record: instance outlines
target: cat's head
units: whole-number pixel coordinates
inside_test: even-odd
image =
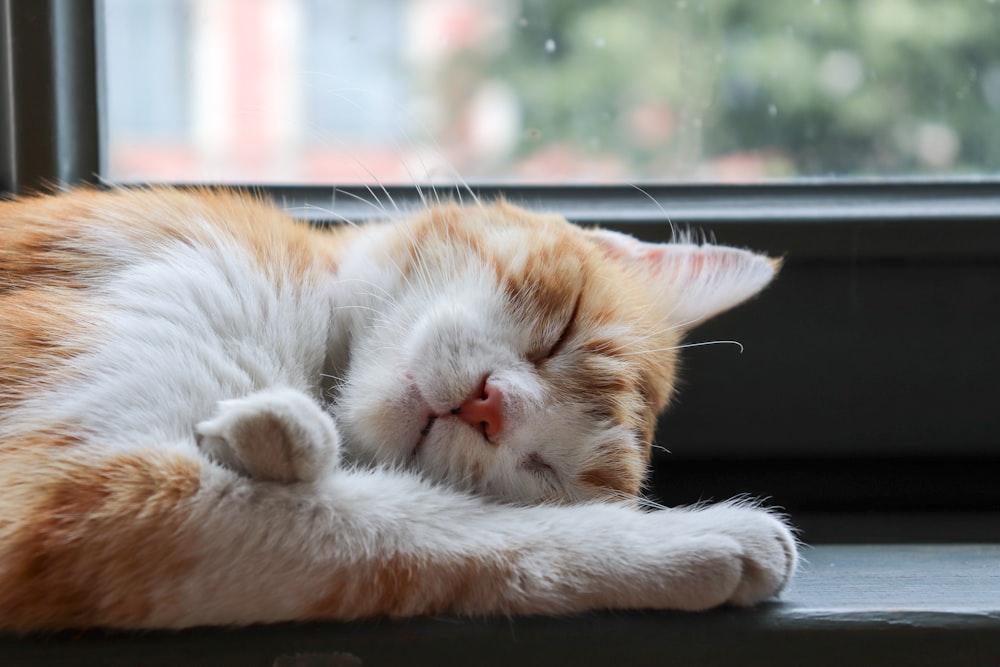
[[[495,497],[524,502],[580,500],[616,494],[637,495],[646,472],[656,418],[674,393],[679,343],[690,327],[753,296],[772,279],[778,263],[747,251],[711,245],[647,244],[614,232],[582,229],[557,216],[533,214],[502,202],[482,207],[440,206],[405,221],[373,228],[346,262],[345,269],[368,277],[357,282],[369,296],[370,316],[357,333],[336,412],[349,447],[362,458],[417,469],[432,478]]]

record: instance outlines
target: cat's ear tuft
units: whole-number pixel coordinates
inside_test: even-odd
[[[747,250],[710,244],[698,245],[687,243],[646,243],[627,235],[607,230],[594,230],[588,233],[609,259],[623,263],[649,279],[661,294],[673,325],[688,329],[751,298],[767,286],[779,270],[781,262]]]

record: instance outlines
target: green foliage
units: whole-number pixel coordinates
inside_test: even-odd
[[[582,156],[619,155],[633,179],[719,178],[734,159],[751,164],[735,177],[999,172],[1000,163],[1000,2],[989,0],[639,0],[624,2],[583,0],[524,0],[508,34],[509,49],[460,54],[445,73],[470,87],[483,78],[505,81],[518,97],[524,133],[506,159],[515,162],[555,144]]]

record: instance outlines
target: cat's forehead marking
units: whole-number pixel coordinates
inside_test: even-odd
[[[580,296],[585,276],[581,262],[569,250],[552,247],[544,247],[532,251],[521,266],[511,266],[501,261],[499,268],[503,290],[512,302],[523,302],[537,310],[541,316],[553,316],[573,306]]]
[[[500,202],[488,206],[464,208],[448,205],[432,208],[409,225],[409,233],[404,236],[409,271],[422,264],[421,270],[447,270],[472,264],[492,271],[498,284],[511,302],[538,309],[543,316],[561,312],[565,307],[564,302],[576,300],[586,269],[587,243],[570,224],[555,216],[535,215]]]

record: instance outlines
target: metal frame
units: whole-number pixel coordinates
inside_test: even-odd
[[[92,0],[1,0],[0,5],[0,52],[4,60],[0,64],[0,120],[3,142],[0,146],[0,189],[12,193],[23,193],[71,184],[97,182],[100,170],[100,134],[99,130],[95,4]]]
[[[752,184],[522,185],[479,184],[416,187],[412,185],[286,186],[264,188],[267,192],[303,209],[305,217],[320,218],[331,208],[353,220],[377,218],[385,212],[393,213],[397,205],[402,211],[438,200],[471,201],[475,196],[486,201],[502,197],[531,206],[557,211],[571,219],[590,224],[613,222],[660,223],[666,220],[700,223],[793,222],[856,221],[961,219],[996,219],[1000,211],[1000,177],[932,179],[920,178],[853,179],[841,178],[804,179]]]

